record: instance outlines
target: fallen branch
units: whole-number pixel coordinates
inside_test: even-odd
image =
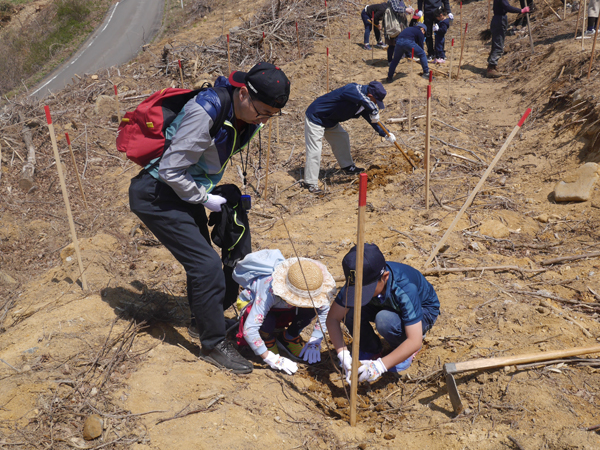
[[[504,290],[504,292],[510,293],[514,293],[523,295],[527,295],[537,297],[546,298],[557,301],[577,305],[591,305],[600,306],[600,303],[586,303],[574,300],[566,299],[547,293],[536,292],[515,290]]]
[[[589,258],[594,257],[600,257],[600,252],[593,252],[585,254],[564,257],[560,257],[546,260],[540,262],[539,265],[550,265],[567,261],[572,261]]]
[[[540,303],[540,305],[546,307],[550,309],[559,315],[562,315],[564,319],[565,319],[572,323],[576,326],[580,328],[586,337],[590,338],[594,337],[589,331],[574,318],[570,316],[565,312],[555,307],[543,299]]]
[[[445,273],[468,272],[466,271],[482,272],[487,270],[490,271],[517,271],[521,273],[538,273],[547,271],[547,269],[527,269],[516,266],[510,265],[506,265],[502,266],[496,266],[474,267],[464,267],[442,268],[434,268],[426,269],[421,271],[423,275],[431,275]]]

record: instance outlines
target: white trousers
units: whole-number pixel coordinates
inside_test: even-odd
[[[322,141],[324,136],[330,145],[333,153],[341,168],[352,166],[353,162],[350,151],[350,142],[348,134],[339,123],[330,128],[325,128],[312,122],[305,115],[305,134],[306,158],[304,176],[304,180],[306,184],[317,185],[318,181],[320,167],[322,148]]]

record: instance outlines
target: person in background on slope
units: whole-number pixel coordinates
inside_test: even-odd
[[[441,6],[436,17],[437,24],[434,24],[435,42],[435,64],[442,64],[446,63],[445,44],[445,36],[448,29],[450,25],[450,20],[445,11]]]
[[[394,56],[390,64],[386,81],[389,83],[393,82],[394,74],[400,60],[404,57],[410,57],[414,48],[414,54],[420,61],[423,71],[423,77],[429,79],[429,70],[427,58],[423,48],[424,42],[424,36],[427,30],[427,26],[422,23],[418,23],[413,27],[408,27],[397,36],[395,45]]]
[[[450,20],[453,20],[453,16],[450,7],[449,0],[418,0],[418,9],[424,11],[424,23],[427,28],[426,36],[427,54],[430,61],[434,59],[435,51],[434,53],[433,30],[433,26],[436,21],[436,16],[442,6],[447,13]]]
[[[414,9],[409,6],[407,7],[402,0],[389,0],[388,3],[394,13],[397,20],[403,30],[408,27],[409,18],[413,17]],[[389,35],[389,31],[386,26],[386,17],[384,14],[384,31],[385,43],[387,46],[387,56],[388,66],[391,63],[395,49],[396,36],[392,37]]]
[[[490,28],[492,36],[491,49],[488,59],[488,65],[486,75],[489,78],[498,78],[502,75],[497,70],[498,61],[503,54],[505,37],[508,23],[506,12],[526,14],[530,11],[529,6],[521,9],[511,6],[507,0],[493,0],[493,16],[491,20]]]
[[[220,180],[227,164],[233,155],[243,150],[262,125],[280,112],[287,102],[290,91],[290,82],[283,72],[271,64],[262,62],[254,66],[248,73],[234,71],[228,79],[220,76],[215,84],[226,87],[231,99],[225,122],[212,139],[209,130],[221,111],[221,101],[214,89],[203,90],[187,103],[164,134],[172,140],[159,161],[150,164],[132,179],[129,191],[130,208],[184,267],[187,275],[187,292],[191,311],[197,322],[202,347],[200,358],[215,365],[228,369],[235,373],[250,373],[253,365],[240,355],[231,342],[225,339],[226,329],[224,314],[224,301],[226,290],[226,281],[220,257],[211,245],[205,208],[219,212],[226,198],[209,193]]]
[[[241,302],[250,304],[245,308],[251,308],[243,323],[243,338],[256,354],[260,356],[272,368],[292,375],[297,369],[297,364],[293,361],[302,359],[310,364],[320,362],[321,358],[320,349],[330,304],[336,293],[335,281],[324,265],[319,262],[306,258],[298,258],[285,259],[279,250],[263,250],[246,255],[244,259],[238,262],[234,270],[233,277],[243,288],[239,296]],[[316,315],[315,311],[319,314],[309,341],[302,344],[300,334],[305,327],[309,325]],[[284,328],[278,336],[276,328]],[[280,348],[288,357],[280,355]]]
[[[375,244],[365,244],[364,252],[362,298],[361,303],[360,342],[359,357],[361,365],[358,370],[358,382],[375,382],[384,372],[398,372],[408,369],[416,353],[421,349],[424,336],[433,326],[439,314],[440,303],[434,289],[421,273],[408,265],[394,262],[386,262],[384,256]],[[346,374],[346,380],[350,381],[352,356],[345,344],[340,323],[345,320],[345,324],[352,335],[355,300],[356,245],[345,256],[342,262],[346,283],[334,300],[327,318],[327,325],[331,341],[336,349],[340,364]],[[374,322],[378,333],[389,343],[392,349],[386,356],[382,356],[383,345],[369,322]]]
[[[588,24],[587,28],[585,32],[585,36],[594,36],[596,30],[600,9],[600,0],[589,0],[588,11]]]
[[[381,35],[381,23],[388,3],[379,3],[381,4],[367,5],[361,12],[361,17],[365,27],[364,40],[364,48],[367,50],[371,50],[370,41],[370,37],[371,29],[373,29],[378,46],[383,48],[384,44]],[[374,16],[374,23],[370,23],[373,21],[373,14]]]
[[[351,119],[361,117],[368,121],[375,131],[393,145],[396,139],[392,133],[388,137],[382,128],[376,123],[380,121],[380,111],[385,107],[383,101],[387,93],[382,84],[377,81],[373,81],[366,85],[351,83],[317,98],[307,109],[305,120],[305,134],[306,158],[304,176],[304,187],[313,193],[320,194],[325,192],[318,187],[318,180],[321,158],[323,136],[329,143],[333,153],[341,168],[347,175],[354,175],[363,172],[363,168],[356,167],[351,156],[349,135],[339,123]]]

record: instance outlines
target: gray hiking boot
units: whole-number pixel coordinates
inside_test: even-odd
[[[240,355],[231,341],[225,339],[218,343],[212,350],[208,351],[202,349],[199,358],[216,366],[227,369],[236,374],[247,374],[252,372],[253,368],[253,364]]]

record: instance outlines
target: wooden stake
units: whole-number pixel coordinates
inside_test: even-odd
[[[327,0],[325,0],[326,14],[327,22],[328,36],[330,40],[331,38],[331,33],[329,21],[328,9]]]
[[[120,108],[119,100],[118,95],[118,90],[117,85],[113,85],[116,102],[116,108],[118,120],[119,125],[121,121]]]
[[[563,1],[564,5],[564,10],[563,12],[564,20],[566,20],[567,2],[566,0]]]
[[[462,37],[462,1],[460,2],[459,17],[459,37],[462,43],[463,38]]]
[[[594,61],[595,51],[596,44],[599,27],[600,20],[596,20],[596,25],[593,43],[591,57],[589,66],[588,70],[587,79],[591,78],[590,77],[592,66]]]
[[[266,38],[264,30],[263,32],[263,50],[265,57],[265,62],[267,59],[267,53]]]
[[[83,290],[88,291],[88,287],[85,275],[77,237],[73,218],[70,206],[67,189],[65,181],[57,145],[56,138],[49,107],[46,104],[45,110],[49,132],[52,144],[62,192],[67,212],[71,235],[73,242],[80,270],[80,274]]]
[[[352,32],[348,31],[348,46],[347,44],[348,52],[348,58],[347,62],[349,63],[351,61],[351,57],[350,53],[351,49],[351,33]]]
[[[579,22],[581,14],[581,4],[578,11],[578,12],[576,24],[576,28],[574,36],[574,40],[575,39],[577,38],[577,34],[578,30]],[[583,40],[583,35],[582,38]]]
[[[547,0],[543,0],[546,4],[551,10],[558,18],[559,20],[563,20],[562,19],[558,13],[554,10],[548,2]],[[566,7],[566,0],[565,2],[565,9]]]
[[[413,64],[411,64],[410,67],[410,77],[408,85],[409,95],[408,118],[408,131],[410,132],[412,128],[412,88],[411,84],[413,81]],[[414,60],[414,48],[412,48],[411,51],[411,60],[415,61]]]
[[[300,44],[299,39],[298,23],[296,21],[296,27],[297,41],[298,53],[298,57],[301,58]]]
[[[86,209],[88,209],[88,205],[86,199],[82,185],[78,172],[76,162],[68,133],[66,131],[65,135],[68,146],[70,152],[73,165],[74,169],[77,179],[81,195]]]
[[[266,167],[265,184],[263,194],[263,198],[266,198],[267,194],[268,180],[269,173],[270,159],[271,138],[272,132],[272,123],[273,122],[269,121],[268,145],[267,152],[267,163]]]
[[[482,176],[480,180],[471,193],[447,230],[430,255],[425,264],[424,267],[429,265],[437,254],[439,250],[446,241],[456,225],[481,188],[483,184],[502,155],[514,137],[520,129],[528,116],[532,110],[528,108],[499,151]]]
[[[227,36],[227,48],[228,66],[228,74],[231,74],[231,70],[230,55],[230,38],[228,33]]]
[[[360,365],[359,358],[361,318],[362,291],[363,283],[364,247],[365,220],[366,214],[367,180],[367,173],[361,173],[359,183],[358,221],[357,232],[356,257],[355,295],[354,302],[353,330],[351,380],[350,409],[350,422],[351,426],[356,426],[357,412],[356,414],[357,400],[358,376],[358,370]]]
[[[529,13],[526,13],[527,23],[529,38],[532,54],[534,54],[535,53],[533,39],[531,31],[530,20]]]
[[[374,17],[374,11],[372,14],[372,18],[371,25],[372,23],[373,35],[374,33],[375,26]],[[371,48],[372,56],[371,63],[373,66],[374,62],[374,44]],[[369,35],[369,43],[371,39],[371,38]],[[375,46],[377,43],[376,41],[376,43]]]
[[[456,78],[458,79],[459,77],[462,61],[464,48],[468,26],[468,21],[465,26],[464,37],[461,41],[461,53],[460,55]]]
[[[181,61],[179,59],[178,61],[179,71],[180,75],[181,85],[182,89],[185,89],[183,78],[182,67]]]
[[[492,0],[488,0],[488,9],[487,20],[487,24],[490,24],[491,9],[492,5]]]
[[[581,42],[581,46],[582,52],[584,49],[585,34],[586,24],[586,16],[587,4],[587,0],[584,0],[584,8],[582,14],[582,29]]]
[[[430,140],[431,118],[431,76],[430,78],[430,83],[427,87],[427,91],[426,128],[425,151],[425,158],[424,162],[425,172],[425,185],[426,193],[425,198],[426,206],[426,210],[429,210],[430,196],[430,191],[429,187],[430,181]]]
[[[328,94],[329,90],[329,49],[327,46],[326,51],[326,91]]]
[[[279,127],[280,116],[277,116],[276,119],[276,126],[277,144],[281,143],[280,142],[280,138]]]
[[[451,49],[449,66],[448,87],[448,106],[450,106],[451,97],[450,96],[451,87],[452,71],[452,65],[454,46],[454,37],[451,42]]]
[[[394,142],[395,145],[400,151],[413,168],[416,168],[416,165],[414,163],[399,145],[397,142]],[[383,122],[378,122],[378,124],[384,131],[388,136],[390,135],[389,131],[386,128],[382,123]]]

